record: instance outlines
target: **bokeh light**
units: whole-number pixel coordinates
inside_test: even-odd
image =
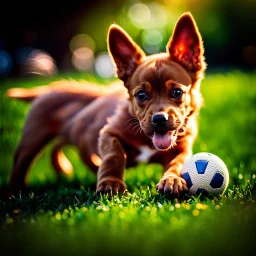
[[[232,1],[232,13],[229,12],[230,7],[222,1],[166,0],[149,0],[145,1],[137,0],[130,0],[110,2],[99,0],[80,6],[78,11],[70,11],[77,9],[76,4],[70,4],[70,10],[63,9],[63,13],[56,10],[44,13],[42,17],[37,16],[39,22],[30,21],[32,25],[27,26],[22,16],[29,19],[30,15],[38,12],[34,5],[22,5],[23,11],[18,12],[21,16],[15,26],[15,30],[4,26],[2,35],[0,37],[0,51],[7,53],[8,57],[1,55],[1,75],[23,75],[24,67],[30,62],[29,55],[36,49],[41,49],[53,54],[59,72],[83,72],[96,73],[95,66],[95,58],[102,52],[107,51],[107,33],[110,25],[114,23],[120,25],[147,54],[153,54],[159,52],[165,52],[167,42],[172,34],[176,22],[182,13],[188,11],[192,13],[204,40],[205,52],[208,68],[233,66],[238,67],[254,68],[256,64],[255,44],[251,35],[253,30],[251,27],[255,18],[254,1],[249,1],[241,7],[239,0]],[[236,18],[230,15],[236,13]],[[3,15],[8,14],[4,11]],[[51,20],[55,20],[54,24]]]
[[[90,50],[95,51],[95,43],[91,36],[90,36],[86,34],[77,34],[79,35],[75,35],[71,40],[69,46],[72,53],[77,49],[86,47],[87,48],[92,49]]]
[[[103,52],[96,57],[95,62],[95,69],[98,75],[104,78],[109,78],[113,76],[114,74],[114,66],[112,61],[108,53],[107,52]]]
[[[128,15],[131,21],[134,25],[135,26],[141,28],[145,28],[147,27],[149,22],[150,22],[151,16],[151,12],[147,5],[142,3],[135,3],[129,8]]]
[[[57,73],[57,68],[54,59],[46,52],[41,50],[35,49],[37,50],[33,50],[29,55],[26,62],[25,69],[25,73],[38,75],[45,76],[53,75]]]
[[[159,28],[163,27],[167,25],[167,12],[165,7],[160,4],[156,2],[151,2],[147,4],[151,12],[151,16],[150,23],[151,27],[155,27]]]
[[[159,28],[164,27],[167,23],[167,15],[166,8],[160,4],[155,2],[150,2],[146,4],[142,3],[136,3],[130,6],[129,10],[128,11],[128,16],[134,26],[140,29]]]
[[[79,71],[85,71],[89,70],[93,67],[94,59],[94,53],[91,48],[86,47],[82,47],[77,49],[73,52],[72,59],[72,64],[75,69]]]
[[[70,42],[69,46],[72,53],[71,61],[73,66],[76,70],[81,72],[88,71],[92,71],[92,69],[94,62],[94,57],[95,43],[91,36],[90,36],[86,34],[78,34],[73,37]]]
[[[11,70],[13,66],[13,61],[10,55],[5,51],[0,51],[0,76],[3,76],[8,74]]]
[[[163,40],[163,36],[159,29],[151,29],[149,30],[144,30],[142,34],[142,44],[143,48],[147,53],[152,54],[160,51]]]

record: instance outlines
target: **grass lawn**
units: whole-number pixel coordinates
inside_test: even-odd
[[[230,173],[230,182],[227,190],[222,198],[205,198],[185,196],[178,199],[168,199],[156,193],[155,186],[163,172],[159,165],[141,165],[126,171],[125,178],[129,192],[125,197],[119,195],[112,198],[98,197],[94,194],[96,178],[81,162],[75,147],[67,146],[63,149],[75,168],[73,177],[57,181],[50,163],[50,144],[40,155],[30,171],[28,179],[33,192],[6,199],[2,196],[8,184],[14,149],[18,142],[26,113],[31,105],[23,102],[8,99],[3,95],[6,89],[12,87],[29,87],[45,84],[60,77],[23,80],[7,80],[1,83],[0,88],[1,103],[0,108],[0,193],[0,253],[5,252],[17,252],[23,255],[99,255],[158,255],[162,254],[171,255],[245,255],[256,250],[256,149],[256,74],[235,71],[223,74],[207,74],[201,88],[205,103],[199,119],[199,135],[194,146],[194,153],[206,151],[218,155],[226,164]],[[105,82],[88,75],[82,77],[92,81]],[[76,75],[74,79],[83,78]]]

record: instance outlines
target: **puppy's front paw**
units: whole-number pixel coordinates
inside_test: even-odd
[[[96,193],[98,194],[102,193],[107,194],[111,194],[113,195],[118,193],[122,193],[125,191],[126,187],[125,183],[123,181],[113,177],[108,177],[110,178],[106,178],[100,182],[97,186]]]
[[[157,188],[158,192],[168,194],[173,194],[177,195],[182,193],[183,191],[186,192],[188,191],[187,184],[186,186],[186,181],[182,178],[174,174],[172,174],[164,176],[156,186],[156,190]]]

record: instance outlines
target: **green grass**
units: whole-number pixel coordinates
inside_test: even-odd
[[[162,170],[159,165],[141,165],[126,171],[125,178],[130,193],[125,196],[116,196],[112,198],[96,196],[94,192],[96,178],[82,163],[75,148],[71,146],[65,147],[65,152],[74,167],[74,176],[70,179],[63,177],[62,181],[57,181],[49,160],[51,143],[40,156],[33,166],[29,174],[29,184],[34,192],[7,199],[2,196],[0,200],[0,253],[8,249],[9,254],[13,251],[26,255],[73,254],[96,255],[100,254],[119,255],[158,255],[163,253],[173,255],[244,255],[255,250],[256,218],[256,188],[255,184],[256,176],[255,126],[256,120],[256,74],[234,71],[226,74],[208,74],[202,84],[202,93],[205,101],[199,119],[199,135],[194,146],[194,153],[205,151],[215,154],[224,160],[230,172],[230,182],[227,190],[222,198],[205,198],[185,196],[177,199],[169,199],[156,193],[155,186],[161,176]],[[1,192],[5,192],[10,176],[13,153],[20,137],[24,119],[30,105],[22,102],[8,99],[4,96],[4,91],[11,87],[30,87],[47,83],[59,77],[18,81],[8,80],[1,84],[0,129],[0,180]],[[86,79],[106,83],[87,74]]]

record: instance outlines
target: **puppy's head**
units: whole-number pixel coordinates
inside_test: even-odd
[[[155,147],[160,150],[167,150],[176,144],[177,137],[184,134],[188,116],[200,108],[200,99],[199,84],[206,66],[203,55],[204,51],[201,36],[194,20],[190,13],[185,13],[178,20],[172,36],[167,45],[167,52],[148,56],[146,56],[142,49],[131,39],[123,29],[116,25],[112,25],[109,30],[108,39],[108,49],[115,65],[118,77],[123,81],[130,95],[130,111],[138,120],[141,127],[146,134],[151,137]]]

